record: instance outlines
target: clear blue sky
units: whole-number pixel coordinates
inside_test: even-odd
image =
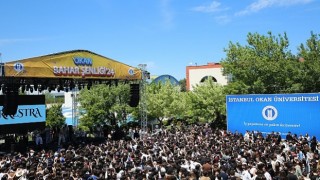
[[[246,45],[246,37],[249,32],[257,32],[265,35],[269,30],[275,35],[286,32],[289,38],[292,52],[296,52],[298,45],[305,42],[310,36],[311,30],[315,33],[320,33],[320,0],[312,0],[210,0],[54,0],[50,1],[38,0],[27,1],[7,0],[0,0],[0,46],[1,60],[5,62],[70,50],[85,49],[136,67],[140,64],[147,64],[147,69],[153,75],[171,74],[179,80],[185,78],[186,67],[192,63],[202,65],[208,62],[218,62],[226,56],[224,50],[230,41]]]

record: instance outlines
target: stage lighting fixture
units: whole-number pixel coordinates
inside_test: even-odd
[[[111,85],[111,81],[106,81],[106,85],[110,87]]]
[[[22,85],[21,88],[21,92],[24,93],[25,91],[25,85]]]
[[[71,81],[69,86],[70,90],[73,90],[75,87],[75,85],[73,81]]]
[[[81,84],[78,84],[78,90],[81,90],[82,88]]]
[[[63,86],[59,85],[57,86],[57,90],[59,93],[62,89],[63,91]]]
[[[30,91],[30,84],[27,84],[26,86],[26,90],[29,91]]]
[[[34,90],[37,91],[38,89],[38,84],[36,83],[34,83]]]
[[[92,81],[89,81],[87,85],[87,89],[90,90],[92,86]]]
[[[47,89],[48,86],[43,84],[42,83],[41,88],[42,92],[43,90]]]
[[[49,94],[52,90],[52,87],[49,86],[48,89]]]

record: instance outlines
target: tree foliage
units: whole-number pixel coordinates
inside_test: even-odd
[[[220,85],[215,82],[214,83],[212,79],[209,79],[204,82],[196,86],[193,91],[189,92],[188,95],[188,100],[187,100],[190,107],[187,113],[190,118],[191,118],[192,122],[213,122],[217,119],[222,115],[225,115],[226,111],[225,106],[225,97],[224,90],[223,86]]]
[[[249,87],[241,81],[232,81],[234,82],[229,82],[225,87],[224,85],[224,90],[225,94],[248,94],[248,91]]]
[[[85,89],[81,90],[79,96],[80,108],[82,113],[82,117],[80,119],[80,126],[90,127],[94,125],[103,125],[108,124],[115,125],[118,123],[125,123],[127,116],[133,109],[128,105],[130,98],[130,88],[129,84],[118,83],[120,84],[116,85],[108,86],[102,84],[98,85],[94,85],[90,90]]]
[[[62,104],[55,104],[46,110],[47,115],[46,116],[46,126],[48,126],[52,128],[57,127],[59,128],[60,127],[65,124],[65,120],[67,119],[63,116],[62,109]]]
[[[246,92],[255,94],[259,93],[263,94],[268,93],[282,93],[297,92],[301,91],[300,86],[295,77],[298,73],[299,62],[289,49],[289,41],[286,34],[275,36],[270,31],[267,35],[261,35],[257,33],[249,33],[247,37],[247,45],[241,45],[238,43],[229,42],[229,47],[224,51],[227,53],[227,57],[221,61],[223,66],[225,75],[232,75],[232,81],[245,85],[244,87],[248,88]],[[241,92],[244,90],[236,90]]]
[[[181,92],[186,92],[187,91],[186,84],[186,78],[179,80],[179,83]]]
[[[306,44],[301,44],[299,48],[298,49],[298,56],[300,57],[299,62],[300,62],[299,69],[299,78],[297,79],[300,83],[302,88],[303,88],[303,92],[319,92],[320,90],[320,34],[317,34],[311,33],[311,37],[306,41]]]
[[[147,107],[148,116],[151,118],[155,118],[161,123],[166,118],[170,119],[171,118],[176,118],[182,114],[184,108],[184,104],[185,103],[181,102],[180,88],[181,87],[172,85],[169,81],[164,82],[166,83],[151,83],[151,84],[147,86]]]
[[[56,97],[52,94],[48,92],[47,92],[43,95],[45,95],[45,100],[46,104],[52,104],[59,103],[63,104],[64,102],[64,96]]]

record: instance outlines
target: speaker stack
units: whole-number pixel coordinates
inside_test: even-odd
[[[130,100],[129,105],[132,107],[136,107],[138,106],[140,97],[139,84],[130,84]]]
[[[3,89],[4,98],[3,107],[2,111],[3,115],[10,116],[14,116],[16,113],[18,109],[18,93],[19,89],[13,86],[7,85],[5,85],[5,87]]]

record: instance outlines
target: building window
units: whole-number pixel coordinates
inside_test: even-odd
[[[216,78],[215,78],[212,76],[206,76],[202,78],[200,82],[201,83],[202,83],[209,79],[212,79],[213,82],[217,82]]]

